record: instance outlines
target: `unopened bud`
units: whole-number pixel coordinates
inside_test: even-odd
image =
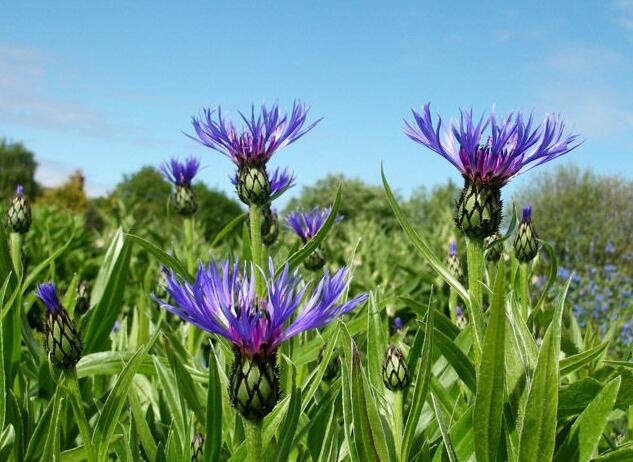
[[[410,381],[410,373],[403,354],[396,346],[390,345],[386,352],[382,368],[382,376],[385,386],[392,391],[402,391],[407,387]]]

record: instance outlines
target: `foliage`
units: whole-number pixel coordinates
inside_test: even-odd
[[[21,143],[13,143],[4,139],[0,139],[0,199],[7,200],[15,194],[16,186],[19,184],[23,185],[25,193],[30,197],[34,197],[38,194],[40,189],[34,178],[34,176],[37,165],[34,159],[34,154],[23,146]]]
[[[38,205],[51,206],[63,210],[69,210],[80,213],[84,213],[89,209],[90,205],[89,200],[84,190],[84,177],[80,171],[76,171],[67,182],[60,186],[55,188],[49,188],[45,189],[42,195],[37,201]]]

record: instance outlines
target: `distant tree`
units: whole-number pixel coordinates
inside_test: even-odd
[[[533,205],[533,221],[540,236],[555,245],[557,256],[568,269],[577,270],[587,264],[598,266],[606,264],[614,264],[631,276],[633,272],[633,182],[618,177],[598,175],[589,170],[581,171],[577,166],[563,166],[551,173],[544,173],[516,194],[514,199],[518,207]]]
[[[304,186],[298,197],[291,199],[285,209],[286,212],[296,209],[310,209],[314,207],[326,207],[331,205],[334,199],[337,188],[340,184],[342,188],[342,199],[341,208],[339,213],[345,217],[346,221],[374,221],[390,229],[399,227],[381,186],[371,185],[361,180],[348,178],[343,175],[330,175],[317,181],[314,186]]]
[[[161,216],[165,214],[167,201],[171,192],[171,185],[155,167],[151,166],[144,166],[138,171],[132,174],[126,174],[111,195],[129,205],[137,207],[136,213],[143,217]]]
[[[66,183],[58,187],[45,189],[41,197],[37,200],[35,204],[51,206],[65,210],[73,211],[79,213],[84,213],[88,210],[90,203],[84,190],[84,177],[81,171],[77,170],[69,179]]]
[[[18,184],[23,185],[25,192],[29,197],[35,197],[39,192],[39,188],[34,178],[37,165],[34,159],[34,154],[25,148],[23,144],[19,143],[11,143],[4,139],[0,139],[0,198],[5,200],[13,196]]]
[[[208,238],[212,238],[214,234],[221,230],[227,224],[233,219],[244,212],[239,203],[222,192],[217,190],[208,188],[204,183],[195,183],[193,188],[198,200],[198,209],[196,213],[196,219],[201,223]]]

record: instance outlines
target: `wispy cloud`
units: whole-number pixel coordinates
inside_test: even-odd
[[[45,158],[37,157],[38,166],[35,175],[36,181],[46,187],[57,187],[67,182],[77,169],[62,162]],[[92,181],[88,176],[85,181],[85,188],[86,194],[90,197],[95,197],[102,196],[108,193],[112,188],[111,186]]]
[[[78,100],[60,96],[48,82],[52,80],[63,78],[73,75],[72,69],[41,51],[15,44],[0,44],[0,123],[38,129],[69,132],[109,141],[115,137],[135,145],[150,148],[164,146],[164,140],[156,140],[140,128],[116,122],[97,108]]]
[[[633,34],[633,0],[614,0],[613,5],[615,12],[615,22],[619,25],[625,30],[631,34]],[[633,35],[631,35],[632,40],[633,39]]]

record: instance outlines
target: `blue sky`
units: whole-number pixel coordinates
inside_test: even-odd
[[[481,112],[495,106],[498,113],[516,110],[559,113],[587,142],[557,164],[573,161],[603,173],[633,177],[633,0],[606,1],[510,2],[407,2],[229,2],[84,2],[14,2],[4,5],[0,21],[0,136],[24,143],[35,152],[40,166],[38,178],[47,185],[59,184],[75,167],[83,169],[91,195],[102,193],[142,165],[157,164],[172,155],[198,154],[207,168],[200,175],[208,185],[230,191],[227,176],[234,170],[228,159],[189,140],[181,132],[190,132],[190,118],[204,107],[220,104],[229,115],[266,101],[289,107],[297,97],[312,107],[311,115],[325,118],[313,131],[275,157],[274,164],[291,166],[296,172],[299,187],[335,171],[378,184],[381,160],[393,186],[405,194],[420,183],[430,186],[458,176],[449,163],[402,135],[402,118],[430,99],[433,111],[451,117],[461,105]],[[538,168],[514,181],[514,187],[524,184],[544,170]]]

